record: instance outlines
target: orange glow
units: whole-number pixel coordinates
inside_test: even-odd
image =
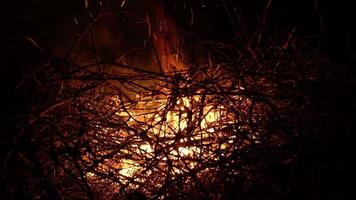
[[[123,154],[130,156],[133,154],[140,156],[137,158],[126,158],[108,161],[100,170],[106,172],[110,169],[116,169],[122,177],[124,182],[128,178],[136,176],[145,170],[144,164],[148,159],[157,157],[155,150],[156,145],[162,146],[167,150],[166,154],[161,159],[163,167],[168,158],[173,164],[175,173],[182,173],[178,166],[185,164],[192,169],[198,165],[193,161],[185,161],[181,158],[194,158],[199,157],[204,160],[216,156],[214,152],[222,150],[227,151],[233,142],[235,137],[234,135],[224,135],[221,130],[234,123],[232,119],[228,119],[227,111],[223,105],[215,107],[207,103],[202,104],[203,99],[202,95],[195,95],[188,97],[182,97],[177,99],[175,105],[169,110],[165,110],[169,101],[162,95],[156,97],[137,95],[136,100],[137,104],[125,103],[126,110],[121,109],[122,102],[120,102],[119,98],[114,96],[109,98],[117,107],[113,106],[112,109],[116,110],[115,115],[124,119],[128,125],[135,127],[139,125],[146,131],[145,135],[147,141],[139,141],[131,143],[126,149],[132,149],[133,153],[126,150],[118,152],[118,156]],[[129,138],[131,133],[116,131],[117,137]],[[92,177],[94,173],[88,172],[87,176]],[[211,97],[207,96],[204,100],[208,102]],[[200,113],[199,106],[203,105]],[[193,125],[197,127],[192,129]],[[218,159],[217,157],[212,159]]]
[[[152,39],[156,49],[161,62],[162,67],[164,72],[180,71],[188,68],[181,60],[179,57],[182,53],[182,36],[178,33],[176,24],[171,18],[166,15],[164,8],[164,3],[162,2],[160,3],[156,3],[153,14],[155,18],[156,24],[153,28]]]

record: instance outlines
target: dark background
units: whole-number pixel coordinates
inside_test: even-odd
[[[319,0],[290,0],[286,1],[280,0],[274,0],[272,4],[272,26],[281,28],[290,29],[297,26],[297,32],[304,35],[311,35],[320,34],[319,14],[322,17],[323,27],[322,37],[324,50],[331,56],[345,62],[354,59],[355,49],[354,45],[355,41],[355,34],[354,25],[355,13],[351,1],[343,0],[336,2],[331,2]],[[2,2],[0,7],[1,15],[1,26],[0,36],[19,36],[28,35],[34,37],[43,46],[55,51],[58,47],[65,48],[62,44],[72,40],[78,29],[74,22],[74,16],[81,22],[81,19],[85,19],[89,16],[84,6],[84,1],[76,0],[77,1],[65,0],[60,1],[54,0],[33,0],[29,1],[16,0]],[[193,28],[202,34],[210,34],[220,38],[225,37],[228,32],[229,23],[224,12],[222,1],[204,0],[197,0],[199,1],[187,2],[187,6],[193,7],[196,16],[196,20]],[[226,1],[240,10],[244,16],[252,22],[256,19],[256,15],[260,13],[268,1]],[[145,11],[150,7],[150,1],[128,0],[124,7],[134,11],[143,17]],[[102,3],[108,7],[120,7],[121,1],[104,0]],[[97,5],[98,3],[94,1],[89,1],[89,5]],[[182,4],[180,0],[171,2]]]

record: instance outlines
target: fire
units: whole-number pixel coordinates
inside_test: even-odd
[[[111,109],[116,111],[115,116],[124,121],[131,127],[139,127],[140,131],[144,131],[144,135],[140,138],[126,146],[124,150],[117,152],[119,158],[123,154],[128,157],[108,161],[100,170],[104,173],[112,169],[118,170],[123,182],[127,182],[131,178],[140,177],[140,174],[145,171],[145,162],[150,159],[160,159],[158,166],[167,167],[165,163],[171,162],[173,172],[179,174],[184,172],[181,166],[185,165],[186,170],[193,169],[198,166],[197,162],[192,160],[199,157],[201,160],[217,159],[215,151],[224,151],[228,152],[234,141],[236,135],[227,135],[221,131],[234,124],[233,118],[229,118],[229,115],[224,105],[213,105],[209,102],[213,100],[213,96],[205,96],[204,94],[181,97],[175,100],[174,104],[170,106],[168,104],[172,103],[168,97],[163,95],[154,96],[149,95],[137,95],[134,103],[122,102],[118,96],[112,96],[110,99],[114,105]],[[105,130],[104,127],[102,131],[113,132],[116,134],[115,138],[121,138],[125,141],[130,140],[131,134],[125,131]],[[93,172],[87,172],[87,177],[94,177]],[[162,151],[162,147],[165,152],[156,152],[158,148]],[[137,181],[143,181],[141,177]]]
[[[242,86],[233,84],[229,79],[223,79],[219,86],[221,90],[231,90],[225,96],[197,88],[188,92],[183,88],[195,88],[189,83],[191,78],[187,71],[180,71],[172,74],[163,74],[163,79],[154,80],[144,87],[151,88],[146,90],[133,89],[136,93],[132,99],[124,96],[120,93],[116,95],[103,95],[100,99],[100,106],[95,108],[95,113],[99,113],[105,117],[95,125],[96,130],[89,134],[88,138],[104,138],[90,143],[97,148],[94,152],[99,160],[104,160],[97,166],[93,167],[85,172],[89,183],[101,181],[111,181],[115,188],[129,188],[133,189],[142,188],[161,188],[169,178],[173,180],[182,176],[187,176],[194,171],[199,171],[198,178],[204,177],[207,163],[218,162],[225,159],[231,159],[233,153],[250,144],[248,138],[240,145],[240,139],[237,135],[238,130],[249,130],[245,125],[240,125],[238,120],[243,118],[251,104],[251,100],[237,95],[245,90]],[[92,155],[83,155],[83,160],[92,161]],[[110,174],[111,178],[104,177],[100,174]],[[240,113],[234,112],[234,107],[238,107]],[[256,139],[258,133],[251,135],[252,139]],[[175,79],[185,81],[175,83]],[[90,97],[83,102],[91,102]],[[229,104],[223,99],[229,99]],[[92,107],[90,103],[86,107]],[[230,164],[236,161],[232,159]],[[168,79],[167,83],[164,78]]]
[[[176,31],[174,22],[165,15],[161,7],[157,7],[156,11],[157,21],[160,26],[150,27],[150,35],[160,61],[162,72],[153,74],[157,77],[152,78],[152,73],[139,71],[131,74],[132,69],[121,68],[131,73],[115,74],[106,75],[120,81],[109,81],[104,84],[110,85],[97,88],[94,94],[78,98],[81,109],[87,111],[86,115],[89,129],[93,129],[85,136],[90,139],[90,148],[84,149],[81,155],[85,163],[85,176],[91,184],[98,182],[109,182],[117,188],[123,187],[136,189],[144,184],[146,188],[158,188],[165,184],[168,179],[175,179],[184,175],[189,177],[191,172],[195,171],[196,175],[204,178],[204,172],[209,170],[207,164],[231,157],[233,153],[247,144],[236,144],[240,141],[236,133],[238,129],[249,129],[244,125],[240,125],[238,120],[242,118],[251,104],[251,100],[238,96],[244,89],[241,84],[237,84],[222,70],[220,64],[212,67],[213,63],[209,57],[210,70],[196,68],[194,76],[187,65],[181,58],[182,52],[181,37]],[[215,91],[209,91],[209,86],[200,88],[199,84],[207,80],[217,80],[213,84],[218,85]],[[151,23],[148,16],[147,21]]]

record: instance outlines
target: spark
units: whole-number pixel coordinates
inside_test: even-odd
[[[125,4],[126,0],[123,0],[121,4],[121,9]]]

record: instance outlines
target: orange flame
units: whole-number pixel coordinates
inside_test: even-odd
[[[179,56],[182,55],[182,36],[178,32],[176,24],[174,20],[166,14],[163,2],[158,1],[157,6],[155,6],[153,15],[156,23],[154,27],[152,32],[153,42],[157,51],[157,53],[161,62],[162,67],[164,72],[180,71],[185,69],[187,67],[180,60]]]

